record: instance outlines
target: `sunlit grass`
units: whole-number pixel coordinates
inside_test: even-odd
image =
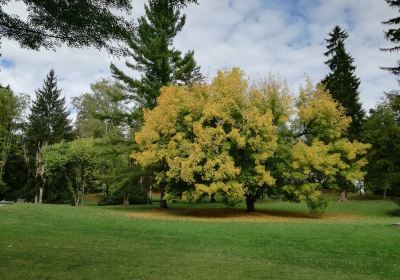
[[[237,215],[246,215],[243,205],[228,210],[221,204],[206,203],[189,205],[183,203],[172,205],[165,213],[176,211],[176,216],[168,218],[162,216],[151,219],[136,217],[132,214],[158,212],[157,205],[124,207],[120,206],[104,207],[91,206],[79,208],[60,205],[42,205],[22,204],[0,207],[0,279],[397,279],[400,274],[400,256],[397,251],[400,246],[400,229],[390,225],[395,222],[400,222],[400,218],[388,217],[386,211],[397,208],[391,201],[369,201],[351,201],[347,203],[330,202],[326,215],[344,214],[336,219],[323,218],[317,219],[308,217],[307,207],[303,204],[292,204],[284,202],[268,201],[257,203],[256,207],[265,219],[235,219]],[[218,217],[215,208],[226,209]],[[266,219],[272,212],[274,219]]]

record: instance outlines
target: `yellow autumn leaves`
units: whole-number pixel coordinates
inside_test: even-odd
[[[213,194],[219,196],[226,204],[233,205],[248,197],[257,198],[263,194],[267,188],[276,186],[276,179],[272,175],[277,156],[278,145],[284,143],[291,146],[291,163],[284,172],[293,177],[293,182],[302,180],[302,184],[291,184],[292,192],[319,194],[319,185],[308,179],[318,173],[330,179],[341,176],[347,180],[361,179],[363,175],[361,169],[366,163],[362,157],[369,146],[359,143],[353,143],[341,138],[350,122],[344,115],[343,111],[322,88],[314,88],[310,85],[301,90],[300,96],[295,101],[284,82],[272,77],[250,87],[243,72],[238,69],[227,71],[220,71],[212,83],[196,85],[191,87],[171,86],[163,88],[156,108],[151,111],[144,111],[144,125],[141,131],[136,134],[135,139],[139,146],[139,151],[131,155],[141,166],[153,169],[159,184],[166,185],[169,196],[179,196],[186,200],[195,201]]]

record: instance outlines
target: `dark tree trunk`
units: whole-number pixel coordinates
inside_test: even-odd
[[[255,201],[254,197],[246,197],[246,212],[254,212],[255,210]]]
[[[125,192],[123,198],[123,206],[129,206],[129,193]]]
[[[386,200],[387,198],[387,188],[384,188],[383,195],[383,199]]]
[[[164,187],[161,187],[160,194],[160,208],[163,209],[168,208],[167,203],[168,202],[164,199],[165,191]]]
[[[215,195],[216,194],[211,194],[210,202],[213,203],[215,203],[216,202]]]
[[[347,200],[347,192],[346,190],[342,190],[341,193],[339,201],[342,202],[346,202]]]

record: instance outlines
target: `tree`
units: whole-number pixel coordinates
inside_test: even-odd
[[[45,80],[42,88],[36,91],[36,99],[33,103],[29,117],[26,132],[26,141],[28,145],[26,152],[26,159],[29,169],[35,170],[31,172],[35,178],[36,192],[35,201],[41,201],[43,192],[44,184],[42,158],[43,146],[50,145],[63,141],[72,139],[72,128],[68,118],[69,114],[66,109],[65,104],[65,98],[61,98],[61,91],[57,86],[57,80],[53,69],[51,70]],[[35,163],[32,165],[33,157]]]
[[[143,117],[142,109],[147,108],[151,109],[155,107],[157,98],[160,94],[160,89],[164,86],[172,84],[182,84],[189,85],[201,81],[202,77],[200,70],[194,59],[194,51],[189,51],[184,55],[173,47],[173,41],[176,36],[182,29],[185,23],[186,17],[180,13],[180,7],[175,5],[170,0],[150,0],[147,6],[145,4],[145,12],[146,16],[139,18],[137,28],[131,35],[128,40],[128,44],[130,48],[129,55],[134,62],[126,62],[127,67],[141,74],[139,79],[134,78],[125,73],[112,64],[111,69],[113,76],[122,82],[124,89],[127,93],[126,100],[130,100],[134,102],[135,109],[134,113],[137,130],[142,125]],[[161,194],[160,207],[166,207],[166,203],[163,197],[163,186],[161,186]]]
[[[400,134],[400,96],[398,92],[387,94],[385,99],[373,109],[370,110],[370,115],[366,121],[365,130],[365,136],[367,141],[373,145],[373,149],[369,152],[369,164],[367,167],[366,186],[378,192],[381,192],[385,200],[388,192],[388,191],[395,195],[400,195]]]
[[[158,100],[158,106],[152,111],[145,110],[145,123],[143,128],[136,136],[136,140],[142,151],[132,155],[144,167],[153,167],[156,171],[156,182],[165,185],[169,197],[181,195],[188,200],[199,200],[206,196],[215,194],[227,204],[232,206],[245,198],[248,211],[254,211],[254,201],[261,196],[267,187],[271,187],[276,183],[269,172],[265,167],[265,162],[273,155],[277,145],[276,128],[273,123],[273,116],[269,107],[265,105],[266,97],[263,92],[255,90],[249,88],[242,72],[238,68],[231,71],[220,72],[211,85],[199,85],[191,87],[173,86],[162,89],[162,93]]]
[[[131,23],[126,20],[119,14],[124,13],[129,13],[132,8],[131,0],[83,0],[77,1],[55,0],[50,1],[48,0],[39,1],[29,0],[23,0],[27,8],[28,15],[26,21],[17,15],[6,12],[3,8],[7,4],[15,1],[7,0],[2,0],[0,11],[0,36],[18,41],[22,47],[38,50],[40,47],[51,48],[64,43],[72,47],[83,47],[92,46],[98,48],[105,48],[113,53],[116,49],[113,45],[113,41],[120,41],[125,39],[128,33],[132,28]],[[172,5],[184,5],[191,2],[197,2],[190,0],[171,0]]]
[[[0,85],[0,154],[0,191],[3,192],[5,188],[5,184],[3,180],[3,177],[7,162],[10,156],[10,153],[12,149],[13,143],[16,139],[17,130],[21,128],[21,124],[23,117],[23,111],[25,110],[28,103],[28,99],[27,96],[21,95],[16,95],[11,89],[7,87],[3,87]]]
[[[284,191],[285,198],[292,201],[306,201],[311,211],[316,213],[327,205],[321,198],[321,189],[343,189],[343,200],[346,196],[346,190],[365,175],[362,169],[367,163],[365,156],[370,146],[356,141],[350,141],[344,137],[351,121],[350,117],[346,117],[344,108],[334,100],[325,90],[323,86],[315,88],[309,83],[300,93],[296,105],[298,113],[293,123],[295,141],[292,147],[291,156],[291,162],[286,171],[287,181]]]
[[[291,107],[291,97],[283,84],[275,79],[249,88],[242,72],[236,68],[231,71],[220,71],[210,86],[206,84],[191,86],[171,86],[163,88],[156,107],[152,110],[145,110],[143,127],[136,135],[135,139],[139,146],[139,151],[132,155],[141,166],[154,168],[157,183],[165,185],[168,198],[180,197],[193,202],[215,193],[223,202],[231,206],[246,199],[247,211],[254,211],[254,202],[270,190],[276,188],[277,181],[281,185],[283,197],[291,201],[306,201],[312,211],[321,206],[321,191],[324,186],[335,187],[339,180],[350,182],[362,178],[364,174],[361,169],[366,163],[364,154],[369,146],[356,141],[352,142],[342,137],[351,120],[344,115],[344,109],[338,105],[322,87],[314,88],[310,85],[302,91],[297,102],[297,116],[293,115],[295,109]]]
[[[72,136],[72,128],[70,124],[69,115],[66,109],[65,102],[65,98],[61,98],[61,91],[57,86],[57,79],[54,70],[51,69],[45,80],[42,88],[36,91],[36,100],[32,103],[31,112],[28,118],[27,136],[30,144],[34,149],[42,146],[46,144],[50,145],[65,140],[70,140]]]
[[[326,88],[335,100],[345,108],[347,116],[351,117],[352,122],[348,130],[347,137],[352,140],[361,140],[362,124],[365,114],[360,103],[358,89],[361,81],[356,77],[355,72],[354,60],[346,51],[344,42],[348,36],[348,34],[338,26],[335,27],[326,40],[328,49],[325,55],[328,59],[326,62],[331,71],[324,79],[322,83]]]
[[[58,172],[64,172],[68,182],[69,188],[73,195],[74,199],[74,205],[77,206],[83,205],[84,201],[84,195],[88,188],[93,177],[93,173],[92,173],[96,163],[96,150],[94,146],[94,140],[89,138],[81,138],[68,143],[66,142],[62,142],[44,147],[42,153],[43,154],[44,178]]]
[[[390,42],[394,44],[395,44],[395,46],[387,48],[381,48],[381,51],[388,52],[396,52],[400,50],[400,29],[398,25],[400,24],[400,17],[396,17],[383,22],[382,23],[391,27],[385,33],[385,38]],[[399,65],[395,67],[382,67],[382,69],[389,71],[396,75],[400,75],[400,62],[398,62]],[[385,0],[388,4],[390,7],[399,9],[400,11],[400,1],[398,0]]]
[[[75,124],[78,136],[83,137],[91,137],[95,138],[95,144],[97,152],[96,168],[94,169],[93,176],[96,182],[97,187],[103,190],[105,203],[117,203],[122,198],[123,205],[128,205],[130,200],[130,195],[141,193],[142,195],[140,200],[146,202],[146,194],[143,189],[144,184],[139,184],[145,182],[144,178],[147,174],[136,165],[132,161],[129,156],[131,152],[135,147],[133,140],[131,129],[135,126],[134,117],[131,113],[131,108],[123,99],[124,93],[120,86],[116,83],[106,80],[102,80],[92,85],[92,91],[82,95],[73,99],[73,103],[77,111],[77,120]]]
[[[75,124],[77,134],[81,137],[88,138],[86,137],[101,138],[111,134],[118,135],[125,135],[129,134],[129,129],[134,126],[134,122],[130,106],[124,102],[124,92],[118,84],[106,80],[102,80],[91,85],[91,92],[83,94],[72,99],[72,103],[77,111],[77,118]]]
[[[194,51],[189,51],[184,55],[173,47],[173,41],[177,33],[181,31],[185,23],[186,17],[180,13],[180,8],[174,5],[168,0],[151,0],[145,7],[146,16],[143,16],[138,20],[137,29],[131,33],[128,42],[130,48],[129,55],[134,62],[126,62],[127,67],[133,69],[141,74],[141,78],[137,79],[129,76],[112,64],[111,69],[114,76],[124,84],[125,88],[130,94],[127,98],[133,100],[138,106],[138,113],[140,116],[142,108],[154,108],[156,104],[156,100],[160,93],[161,88],[170,84],[189,84],[201,80],[200,68],[197,65],[194,59]]]

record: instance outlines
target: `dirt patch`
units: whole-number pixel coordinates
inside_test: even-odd
[[[169,209],[153,209],[138,211],[125,212],[125,214],[131,217],[146,219],[169,220],[186,220],[207,221],[230,222],[234,221],[249,222],[253,221],[257,222],[274,221],[290,221],[313,220],[347,220],[356,218],[360,218],[358,216],[340,213],[328,213],[320,217],[315,217],[306,213],[272,210],[260,210],[255,212],[249,213],[242,209],[220,208],[171,208]]]

